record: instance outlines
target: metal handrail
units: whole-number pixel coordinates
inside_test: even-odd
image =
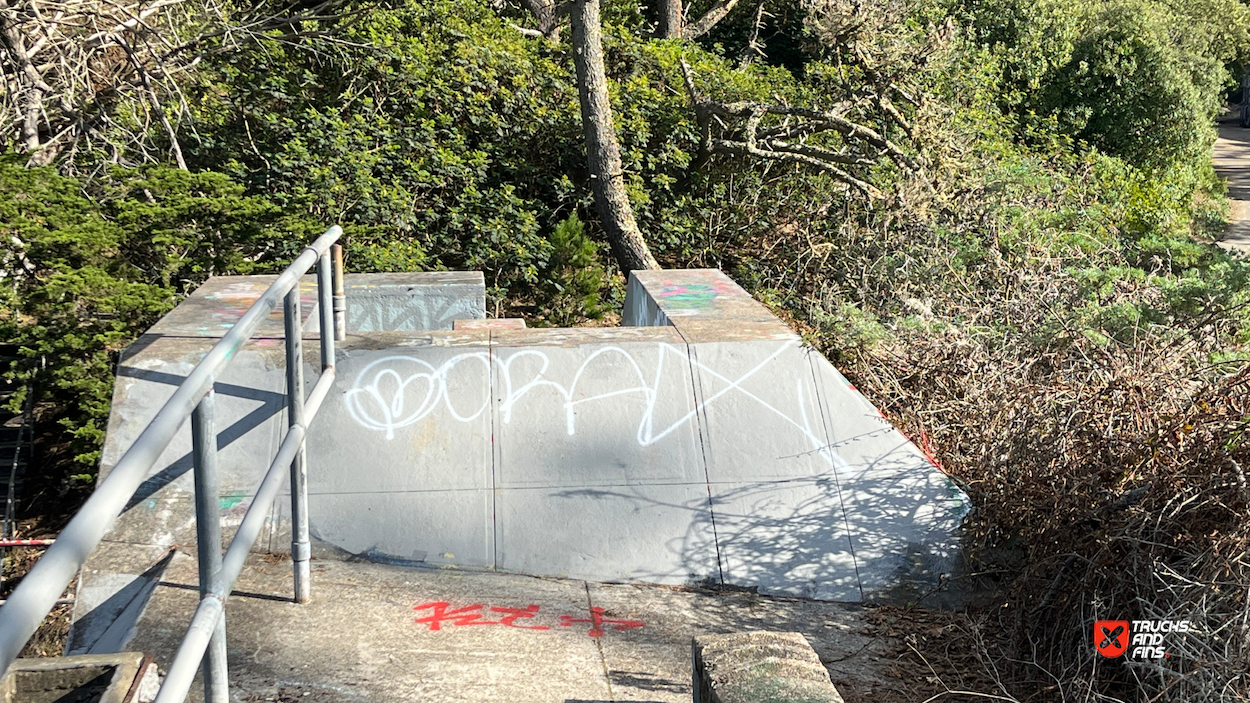
[[[0,609],[0,673],[10,665],[123,510],[189,415],[192,419],[201,600],[158,695],[159,703],[183,702],[200,662],[205,659],[206,700],[216,703],[228,700],[223,606],[281,486],[284,467],[291,468],[292,550],[295,600],[305,603],[309,597],[309,543],[304,445],[306,430],[334,380],[334,338],[344,336],[343,306],[335,297],[335,279],[342,280],[331,260],[341,261],[336,244],[342,229],[336,225],[308,246],[281,274],[187,376]],[[287,356],[288,431],[223,559],[221,553],[213,383],[279,302],[283,298]],[[322,373],[305,403],[303,380],[299,278],[316,263]]]

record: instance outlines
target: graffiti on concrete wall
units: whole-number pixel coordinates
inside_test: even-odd
[[[353,331],[363,332],[450,329],[454,319],[475,318],[482,316],[482,300],[472,297],[445,295],[431,295],[427,293],[366,295],[368,294],[347,295],[349,328]],[[351,292],[355,294],[360,286],[355,286]]]
[[[488,608],[482,604],[473,604],[458,608],[451,608],[450,602],[438,601],[419,604],[412,609],[419,611],[429,610],[431,614],[414,619],[417,624],[426,624],[430,631],[440,631],[444,625],[455,627],[468,626],[499,626],[538,631],[552,630],[552,626],[537,624],[540,606],[533,604],[520,608],[492,606]],[[590,608],[589,618],[582,618],[562,613],[554,623],[559,627],[567,628],[582,624],[589,624],[588,636],[595,638],[602,637],[609,629],[619,631],[644,627],[643,621],[610,618],[604,608],[595,606]]]
[[[654,294],[664,311],[671,315],[686,311],[700,311],[712,308],[720,296],[743,296],[742,291],[730,282],[709,277],[708,283],[675,283],[665,285]]]
[[[647,368],[633,355],[616,345],[599,348],[584,359],[566,386],[546,376],[552,362],[543,350],[522,349],[502,359],[482,351],[455,355],[437,366],[412,356],[389,356],[374,361],[361,370],[344,398],[350,416],[364,428],[384,433],[387,440],[394,438],[396,430],[413,425],[440,410],[461,423],[476,420],[491,404],[489,396],[474,407],[464,407],[449,391],[448,378],[471,367],[493,374],[501,422],[508,423],[529,394],[541,388],[554,390],[563,400],[563,419],[568,436],[576,434],[576,411],[580,405],[626,395],[642,397],[643,407],[635,433],[639,446],[649,446],[669,435],[710,405],[733,397],[749,399],[799,432],[813,453],[819,454],[831,465],[842,469],[844,463],[823,438],[819,418],[811,418],[808,407],[814,399],[808,397],[801,373],[795,377],[794,410],[775,407],[742,385],[796,344],[787,341],[751,368],[733,379],[692,357],[683,348],[663,343],[656,345],[654,366]],[[684,375],[691,366],[702,378],[725,384],[719,390],[702,398],[692,409],[666,425],[655,423],[657,406],[666,391],[688,393],[688,387],[668,389],[661,385],[666,365],[677,364]],[[620,387],[584,396],[580,384],[596,365],[612,368],[614,376],[623,379]]]

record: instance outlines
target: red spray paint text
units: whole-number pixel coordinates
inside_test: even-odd
[[[501,626],[531,630],[549,630],[550,626],[534,624],[520,624],[517,620],[532,621],[539,614],[540,606],[532,604],[524,608],[487,607],[482,604],[474,604],[452,609],[447,601],[436,601],[414,606],[416,611],[429,610],[432,614],[414,619],[416,623],[429,625],[429,631],[440,631],[445,624],[455,627],[466,626]],[[590,607],[590,618],[580,618],[570,615],[559,615],[558,627],[571,627],[580,623],[590,624],[589,637],[602,637],[607,629],[624,630],[644,627],[644,623],[640,621],[608,618],[604,607]],[[487,615],[499,619],[485,619]]]

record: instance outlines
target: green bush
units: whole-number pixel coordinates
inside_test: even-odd
[[[119,352],[210,274],[263,272],[286,262],[290,249],[302,247],[316,223],[288,215],[261,197],[243,195],[243,188],[219,173],[192,174],[171,168],[116,169],[90,186],[46,168],[26,169],[15,156],[0,157],[0,267],[7,272],[0,285],[0,338],[18,344],[24,359],[13,372],[20,379],[35,377],[41,400],[51,403],[76,463],[89,467],[97,461],[110,409],[114,366]]]

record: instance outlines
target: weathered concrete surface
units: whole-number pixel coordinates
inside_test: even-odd
[[[803,632],[827,666],[840,689],[862,691],[898,686],[882,656],[894,643],[868,635],[860,606],[761,596],[742,592],[714,592],[639,585],[613,585],[495,573],[418,569],[331,560],[313,561],[313,602],[303,605],[290,602],[290,561],[256,556],[247,566],[226,609],[232,701],[262,700],[279,694],[308,701],[431,702],[502,701],[555,703],[625,701],[688,703],[692,698],[691,637],[713,633],[764,630]],[[180,553],[156,594],[133,648],[155,653],[162,669],[166,668],[196,601],[195,555]],[[196,682],[190,700],[198,700],[203,688]]]
[[[819,657],[800,632],[749,632],[698,636],[693,639],[695,703],[844,703]]]
[[[348,331],[359,333],[451,329],[455,320],[485,318],[485,287],[482,272],[428,272],[424,273],[348,274],[344,276]],[[277,278],[274,274],[247,276],[214,276],[207,281],[149,330],[150,335],[222,337]],[[300,292],[305,334],[314,337],[319,334],[319,316],[314,314],[318,301],[315,275],[308,274],[301,279]],[[283,339],[282,306],[279,302],[253,338]]]
[[[0,680],[0,703],[73,703],[89,701],[93,703],[130,703],[127,697],[141,672],[144,654],[130,652],[118,654],[100,654],[15,660]]]
[[[1229,226],[1220,243],[1223,247],[1250,253],[1250,130],[1237,126],[1235,114],[1231,120],[1220,124],[1213,154],[1214,163],[1217,174],[1226,179],[1231,209]]]
[[[453,321],[453,330],[459,330],[482,329],[525,329],[527,326],[524,319],[520,318],[498,318],[494,319],[459,319]]]
[[[724,582],[822,599],[912,601],[936,588],[942,575],[958,569],[958,527],[969,508],[968,497],[943,474],[820,354],[801,345],[792,332],[721,272],[714,270],[633,272],[627,293],[625,323],[671,325],[687,341],[695,384],[718,549]]]
[[[847,601],[917,599],[957,566],[958,525],[968,507],[967,498],[822,358],[718,270],[642,272],[630,281],[632,320],[667,324],[615,328],[386,330],[351,333],[338,347],[336,380],[308,437],[311,530],[320,556],[387,563],[504,571],[599,581],[746,586],[768,593]],[[189,429],[184,427],[83,572],[71,646],[88,647],[107,631],[129,633],[90,613],[99,605],[111,613],[144,591],[144,573],[173,546],[195,543]],[[217,384],[223,530],[230,539],[286,427],[282,340],[264,335],[245,346]],[[191,312],[211,316],[227,291],[243,300],[262,282],[251,277],[240,286],[215,278],[130,349],[121,363],[101,472],[106,473],[222,331],[200,328]],[[256,551],[288,551],[289,496],[279,497]],[[431,297],[386,276],[378,288],[410,301]],[[452,277],[434,288],[462,286],[466,308],[482,314],[476,288]],[[305,344],[305,378],[310,387],[316,378],[317,344]],[[390,313],[379,319],[402,326],[420,318]],[[240,302],[216,324],[234,324]],[[354,281],[357,290],[372,290],[367,276]]]

